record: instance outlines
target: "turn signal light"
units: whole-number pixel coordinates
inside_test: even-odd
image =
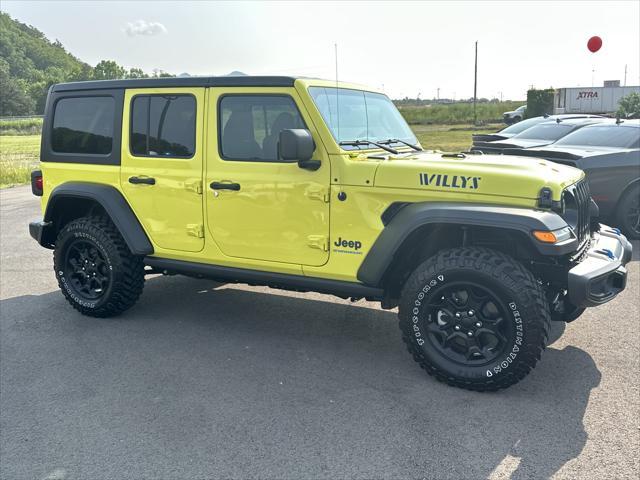
[[[555,234],[553,232],[549,231],[533,231],[533,234],[536,239],[544,243],[555,243],[557,242],[557,238]]]

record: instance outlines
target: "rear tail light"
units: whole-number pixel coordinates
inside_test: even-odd
[[[31,186],[33,195],[38,196],[43,196],[43,178],[41,170],[36,170],[31,172]]]

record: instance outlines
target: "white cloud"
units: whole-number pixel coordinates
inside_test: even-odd
[[[152,36],[167,33],[167,29],[162,23],[156,22],[148,22],[144,20],[137,20],[136,22],[128,22],[124,30],[128,36],[138,36],[136,35]]]

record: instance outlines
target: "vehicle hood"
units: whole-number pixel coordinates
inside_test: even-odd
[[[473,144],[476,145],[480,142],[491,142],[500,140],[504,140],[512,137],[515,134],[504,133],[496,132],[498,133],[486,134],[473,134],[472,136]]]
[[[539,156],[545,156],[561,158],[582,158],[600,155],[631,151],[634,149],[628,149],[612,147],[582,146],[558,145],[548,145],[528,149],[529,152],[538,152],[543,154]]]
[[[581,179],[584,175],[582,171],[572,167],[558,164],[537,158],[494,155],[452,154],[445,154],[441,152],[425,151],[409,155],[393,157],[381,162],[376,172],[374,183],[375,187],[383,187],[437,191],[470,195],[535,199],[539,197],[541,188],[548,187],[552,190],[554,200],[559,200],[563,189]]]
[[[529,148],[547,145],[552,142],[548,140],[536,139],[521,139],[513,137],[506,140],[491,142],[489,146],[503,149],[510,148]]]

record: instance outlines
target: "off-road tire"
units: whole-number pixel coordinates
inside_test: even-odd
[[[71,221],[60,230],[57,236],[54,253],[54,268],[60,289],[65,297],[72,307],[84,315],[95,317],[110,317],[120,314],[135,304],[144,287],[144,267],[142,257],[131,253],[120,233],[108,217],[88,216]],[[79,239],[89,245],[93,245],[104,259],[106,268],[110,274],[110,280],[102,295],[96,299],[88,299],[84,297],[75,290],[71,281],[67,279],[65,264],[68,248]]]
[[[638,231],[636,222],[634,222],[631,216],[632,210],[636,212],[640,207],[640,185],[635,185],[625,192],[618,205],[617,212],[617,224],[628,238],[635,239],[640,239],[640,231]]]
[[[399,324],[403,339],[409,352],[417,363],[430,375],[452,386],[477,391],[493,391],[511,386],[521,380],[533,369],[546,345],[550,327],[550,314],[544,291],[529,270],[509,256],[487,248],[469,247],[441,251],[418,266],[406,282],[403,288],[399,305]],[[433,306],[432,302],[440,302],[439,293],[448,288],[456,288],[465,282],[473,282],[491,292],[502,305],[507,305],[506,312],[501,321],[512,333],[504,336],[503,349],[496,348],[494,354],[499,356],[485,364],[466,364],[453,361],[435,347],[426,326],[432,315],[426,315]]]

